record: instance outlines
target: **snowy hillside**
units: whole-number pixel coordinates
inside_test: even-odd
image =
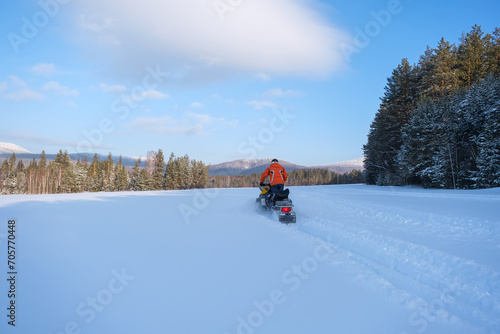
[[[214,165],[211,165],[209,171],[211,175],[249,175],[253,173],[261,173],[270,165],[272,158],[267,159],[245,159],[232,161]],[[364,158],[359,158],[351,160],[328,164],[311,166],[303,166],[280,160],[280,164],[288,171],[304,169],[315,169],[319,168],[326,169],[340,173],[348,173],[355,169],[362,170],[364,169]]]
[[[27,153],[31,153],[31,152],[24,148],[15,144],[11,143],[0,142],[0,154],[10,154],[14,153],[18,154]]]
[[[282,225],[255,210],[256,188],[180,191],[66,194],[62,195],[12,195],[0,197],[0,243],[3,279],[0,284],[2,312],[1,333],[119,333],[252,334],[412,333],[443,334],[500,333],[500,189],[469,191],[430,190],[353,185],[341,186],[293,187],[291,191],[299,221],[295,226]],[[15,238],[14,268],[8,268],[8,240]],[[15,316],[15,328],[8,324],[9,316]],[[7,295],[13,288],[15,296]]]
[[[359,158],[340,162],[329,164],[319,165],[311,167],[309,168],[324,168],[335,171],[350,171],[354,169],[363,170],[364,170],[364,162],[365,158],[363,157],[364,158]]]
[[[209,171],[210,175],[249,175],[253,173],[262,173],[271,163],[272,158],[267,159],[245,159],[237,160],[209,166]],[[306,168],[305,166],[301,166],[285,161],[280,160],[279,163],[285,168],[289,171]]]
[[[242,159],[215,165],[214,166],[214,167],[223,168],[238,168],[246,170],[246,169],[250,169],[261,166],[262,165],[269,165],[272,159]]]

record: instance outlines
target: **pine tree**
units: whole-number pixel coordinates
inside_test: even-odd
[[[15,153],[12,153],[11,157],[9,159],[9,171],[14,171],[16,165],[17,157]]]
[[[163,187],[165,176],[165,166],[166,166],[164,157],[163,153],[161,149],[160,148],[156,154],[155,152],[153,166],[154,167],[153,171],[152,180],[152,190],[159,190],[163,189]]]
[[[478,150],[477,165],[478,169],[476,174],[477,178],[477,187],[500,187],[500,78],[489,76],[482,84],[484,94],[483,97],[484,102],[485,124],[482,132],[478,137]]]
[[[73,169],[73,183],[72,192],[78,193],[81,192],[85,191],[86,184],[87,178],[87,168],[85,162],[78,160],[76,164]]]
[[[103,177],[102,190],[107,192],[114,191],[115,189],[114,180],[115,182],[115,170],[113,158],[111,153],[109,153],[107,158],[103,163]]]
[[[462,34],[461,43],[458,49],[458,75],[463,85],[468,89],[475,83],[476,83],[487,75],[489,71],[487,57],[487,50],[486,46],[491,35],[484,36],[480,26],[476,25],[472,27],[472,31],[466,34]]]
[[[9,159],[9,161],[5,168],[6,172],[6,176],[3,187],[2,194],[16,194],[18,190],[18,186],[17,182],[18,182],[15,168],[17,159],[17,158],[14,152]]]
[[[209,168],[204,163],[200,161],[193,160],[191,161],[192,175],[192,187],[195,188],[205,188],[207,185],[209,174]]]
[[[16,173],[23,172],[25,168],[24,164],[22,160],[19,160],[16,168]]]
[[[76,185],[74,172],[73,167],[72,165],[67,166],[69,167],[63,169],[61,183],[59,187],[57,192],[60,193],[69,193],[76,192]]]
[[[4,160],[0,168],[0,194],[4,194],[4,190],[5,182],[9,173],[9,162],[6,158],[6,160]]]
[[[444,99],[440,101],[438,106],[439,122],[433,127],[436,134],[436,139],[431,145],[436,148],[433,157],[433,166],[429,173],[432,181],[435,187],[456,189],[458,186],[458,179],[460,159],[459,155],[461,148],[461,141],[460,141],[462,129],[460,127],[460,122],[462,111],[456,109],[463,97],[459,94],[448,99]]]
[[[500,76],[500,28],[496,28],[492,35],[491,36],[491,42],[489,45],[488,56],[490,73],[496,77]]]
[[[116,191],[120,191],[127,190],[129,186],[130,180],[130,178],[125,166],[122,163],[122,156],[120,156],[119,159],[118,163],[115,168],[115,189]]]
[[[421,84],[419,88],[421,96],[429,97],[433,99],[437,99],[443,96],[448,96],[452,93],[457,90],[459,86],[459,82],[457,70],[458,58],[456,46],[446,41],[442,38],[436,49],[427,49],[425,56],[422,56],[417,70],[421,76]]]
[[[172,152],[166,165],[165,176],[164,185],[164,189],[174,190],[179,189],[179,186],[178,181],[176,177],[176,159],[174,153]]]
[[[215,188],[222,188],[223,183],[222,176],[218,174],[217,174],[215,178]]]
[[[94,156],[93,160],[89,166],[87,176],[87,190],[91,192],[97,192],[102,190],[101,186],[102,182],[101,179],[100,166],[99,157],[97,153],[95,153]]]
[[[30,163],[30,164],[26,170],[26,193],[29,194],[35,194],[36,192],[36,179],[37,175],[38,165],[34,157]]]
[[[458,132],[456,137],[457,145],[457,187],[462,189],[474,187],[477,182],[474,177],[477,173],[477,162],[479,137],[483,131],[486,120],[486,112],[484,88],[478,82],[463,94],[457,96],[453,109],[457,116],[456,123],[456,127]]]
[[[365,175],[367,184],[390,185],[402,184],[403,180],[400,174],[398,162],[398,155],[402,142],[401,135],[402,137],[401,129],[408,121],[411,112],[415,107],[418,83],[415,69],[410,65],[406,59],[403,59],[402,63],[394,70],[392,75],[388,80],[379,110],[376,115],[374,121],[371,125],[367,143],[364,147],[365,159]]]
[[[130,182],[131,188],[134,190],[136,190],[136,186],[138,178],[139,178],[140,170],[141,158],[140,158],[137,160],[136,161],[133,169],[132,178]]]
[[[7,177],[4,183],[4,186],[2,194],[17,194],[18,185],[17,182],[18,182],[17,177],[13,171],[11,171],[7,176]]]
[[[117,176],[116,189],[119,191],[127,190],[129,186],[130,180],[129,174],[125,166],[122,165],[119,170]]]
[[[192,170],[190,164],[190,160],[187,154],[186,155],[177,159],[177,163],[176,168],[177,166],[176,174],[180,184],[180,189],[190,189],[192,186]]]
[[[152,173],[154,169],[154,151],[149,151],[148,154],[145,167],[140,171],[137,178],[134,186],[134,190],[143,191],[148,191],[153,189],[153,175]]]
[[[435,181],[435,169],[433,168],[435,164],[435,157],[441,144],[439,140],[438,126],[442,121],[442,112],[433,100],[428,99],[422,101],[412,114],[411,118],[407,124],[402,129],[402,144],[398,157],[402,171],[402,176],[406,179],[406,183],[414,185],[420,185],[426,187],[431,187],[436,186]]]
[[[134,190],[141,191],[147,191],[152,190],[152,177],[150,173],[149,173],[147,169],[143,168],[144,169],[140,170],[139,174],[135,183],[135,187]]]
[[[42,194],[47,194],[48,192],[48,178],[47,163],[45,151],[42,150],[42,153],[40,154],[39,173],[39,189],[37,193]]]
[[[56,161],[56,166],[58,173],[60,177],[59,183],[57,191],[59,193],[67,193],[76,192],[75,180],[74,167],[68,154],[66,150],[60,157],[56,157],[57,163]]]
[[[114,169],[114,178],[113,183],[114,187],[112,191],[119,191],[119,184],[118,186],[119,178],[119,173],[121,169],[123,161],[123,159],[121,155],[120,154],[117,165],[116,163]]]

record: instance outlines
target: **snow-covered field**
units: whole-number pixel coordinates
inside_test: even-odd
[[[427,190],[407,188],[385,188],[356,185],[348,186],[295,187],[291,191],[298,219],[296,226],[282,225],[254,209],[258,189],[230,189],[132,193],[105,193],[0,197],[0,323],[0,333],[58,334],[63,333],[201,333],[206,334],[331,333],[500,333],[500,189],[468,191]],[[8,268],[8,237],[15,240],[14,270]],[[11,303],[15,302],[15,328],[8,323]],[[8,227],[8,220],[15,220],[15,235]],[[10,289],[15,289],[15,297],[8,295]]]

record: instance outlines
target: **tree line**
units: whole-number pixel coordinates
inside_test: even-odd
[[[462,35],[458,46],[441,39],[436,48],[428,48],[417,64],[412,65],[404,58],[388,79],[379,109],[370,128],[367,144],[363,146],[365,157],[365,176],[367,184],[388,185],[416,185],[425,187],[462,189],[496,187],[500,186],[500,29],[496,28],[493,33],[483,33],[480,26],[475,25],[470,32]]]
[[[255,187],[259,185],[260,174],[229,176],[209,176],[209,167],[200,161],[190,159],[188,155],[177,157],[172,153],[167,162],[161,149],[148,152],[145,164],[141,167],[142,162],[139,157],[132,169],[127,169],[120,156],[116,164],[110,152],[105,160],[99,160],[99,156],[95,154],[92,161],[88,161],[87,156],[75,162],[71,160],[67,152],[60,150],[53,161],[49,162],[43,150],[38,161],[33,159],[28,166],[13,153],[9,159],[4,160],[0,167],[0,194],[49,194],[64,193],[130,191],[173,190],[213,187],[220,188]],[[289,171],[287,185],[291,186],[364,183],[364,177],[362,171],[356,170],[343,174],[332,172],[327,169],[306,169]]]
[[[288,172],[288,179],[285,186],[301,186],[324,185],[365,183],[363,171],[359,170],[354,170],[348,173],[339,173],[321,168],[315,169],[307,169],[293,170]],[[257,173],[253,173],[249,175],[245,175],[221,176],[222,175],[211,176],[209,181],[211,187],[222,188],[255,187],[257,187],[260,183],[261,174]]]
[[[122,163],[121,156],[116,164],[111,154],[103,161],[99,161],[99,157],[96,153],[90,163],[86,157],[73,163],[67,152],[60,151],[52,162],[48,162],[44,150],[41,154],[38,162],[34,159],[27,166],[13,154],[9,159],[4,160],[0,168],[0,194],[44,194],[67,193],[134,190],[138,191],[157,190],[171,190],[197,188],[204,188],[208,182],[208,167],[200,161],[192,160],[186,155],[178,158],[172,153],[166,163],[162,150],[148,152],[145,163],[145,167],[141,168],[141,158],[136,161],[133,170],[128,170]]]

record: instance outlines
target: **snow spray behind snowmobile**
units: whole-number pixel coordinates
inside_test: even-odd
[[[282,191],[274,192],[270,192],[270,184],[265,184],[259,187],[261,191],[259,196],[256,200],[257,205],[264,210],[269,211],[274,215],[276,215],[281,223],[285,223],[288,224],[292,223],[296,223],[296,214],[293,210],[292,200],[288,197],[289,193],[289,188]]]

